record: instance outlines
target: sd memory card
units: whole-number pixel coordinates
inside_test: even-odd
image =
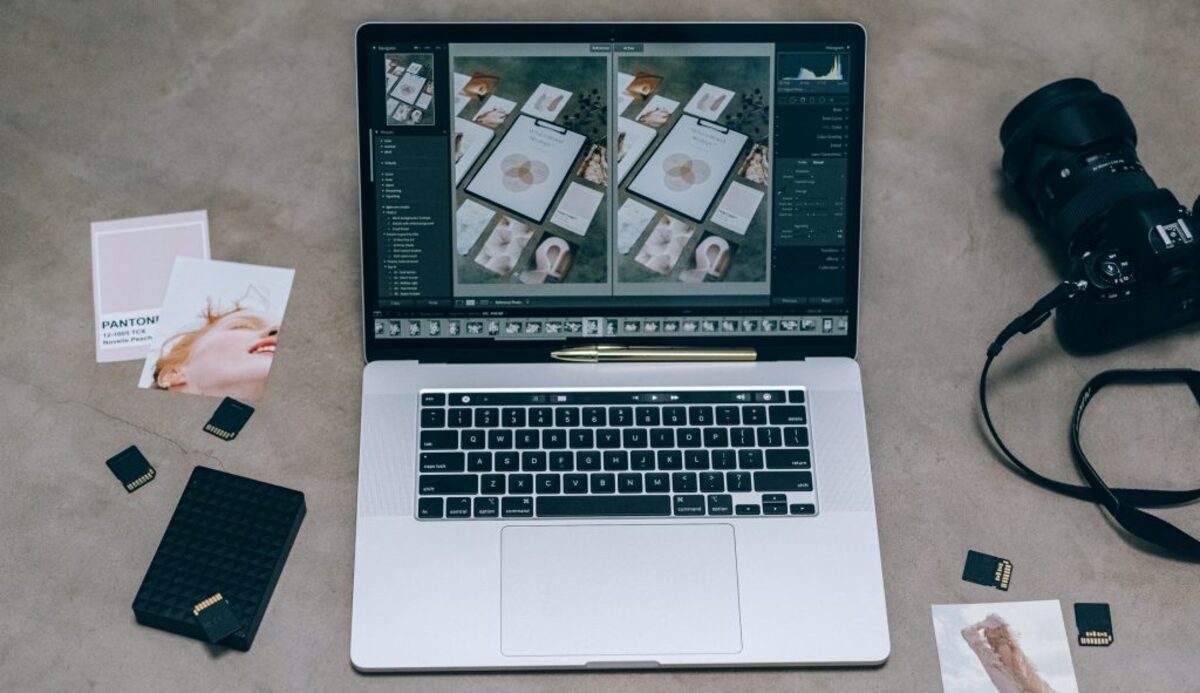
[[[1009,560],[993,556],[972,550],[969,550],[961,579],[973,583],[997,588],[1004,591],[1008,590],[1012,569],[1012,564]]]

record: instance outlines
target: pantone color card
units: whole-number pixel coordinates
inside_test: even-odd
[[[145,359],[155,333],[167,285],[177,256],[206,259],[210,257],[209,232],[207,211],[200,211],[99,222],[91,224],[96,353],[97,363]]]

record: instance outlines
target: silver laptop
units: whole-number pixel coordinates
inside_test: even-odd
[[[878,664],[890,650],[859,368],[856,364],[865,34],[856,24],[367,24],[357,30],[363,298],[365,341],[351,660],[362,671],[563,668],[713,667]]]

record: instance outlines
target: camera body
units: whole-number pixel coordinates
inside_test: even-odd
[[[1002,165],[1006,178],[1047,227],[1053,239],[1069,258],[1069,280],[1086,282],[1086,290],[1058,310],[1057,326],[1060,339],[1069,350],[1080,353],[1104,351],[1200,318],[1200,215],[1182,206],[1170,191],[1158,187],[1145,171],[1136,154],[1136,131],[1122,103],[1086,79],[1067,79],[1047,85],[1022,100],[1005,119],[999,135],[1005,150]]]

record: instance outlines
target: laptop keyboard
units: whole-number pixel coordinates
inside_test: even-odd
[[[664,391],[585,390],[556,392],[422,391],[419,428],[417,518],[427,520],[481,520],[485,519],[740,516],[813,516],[817,509],[805,390],[677,390]]]

